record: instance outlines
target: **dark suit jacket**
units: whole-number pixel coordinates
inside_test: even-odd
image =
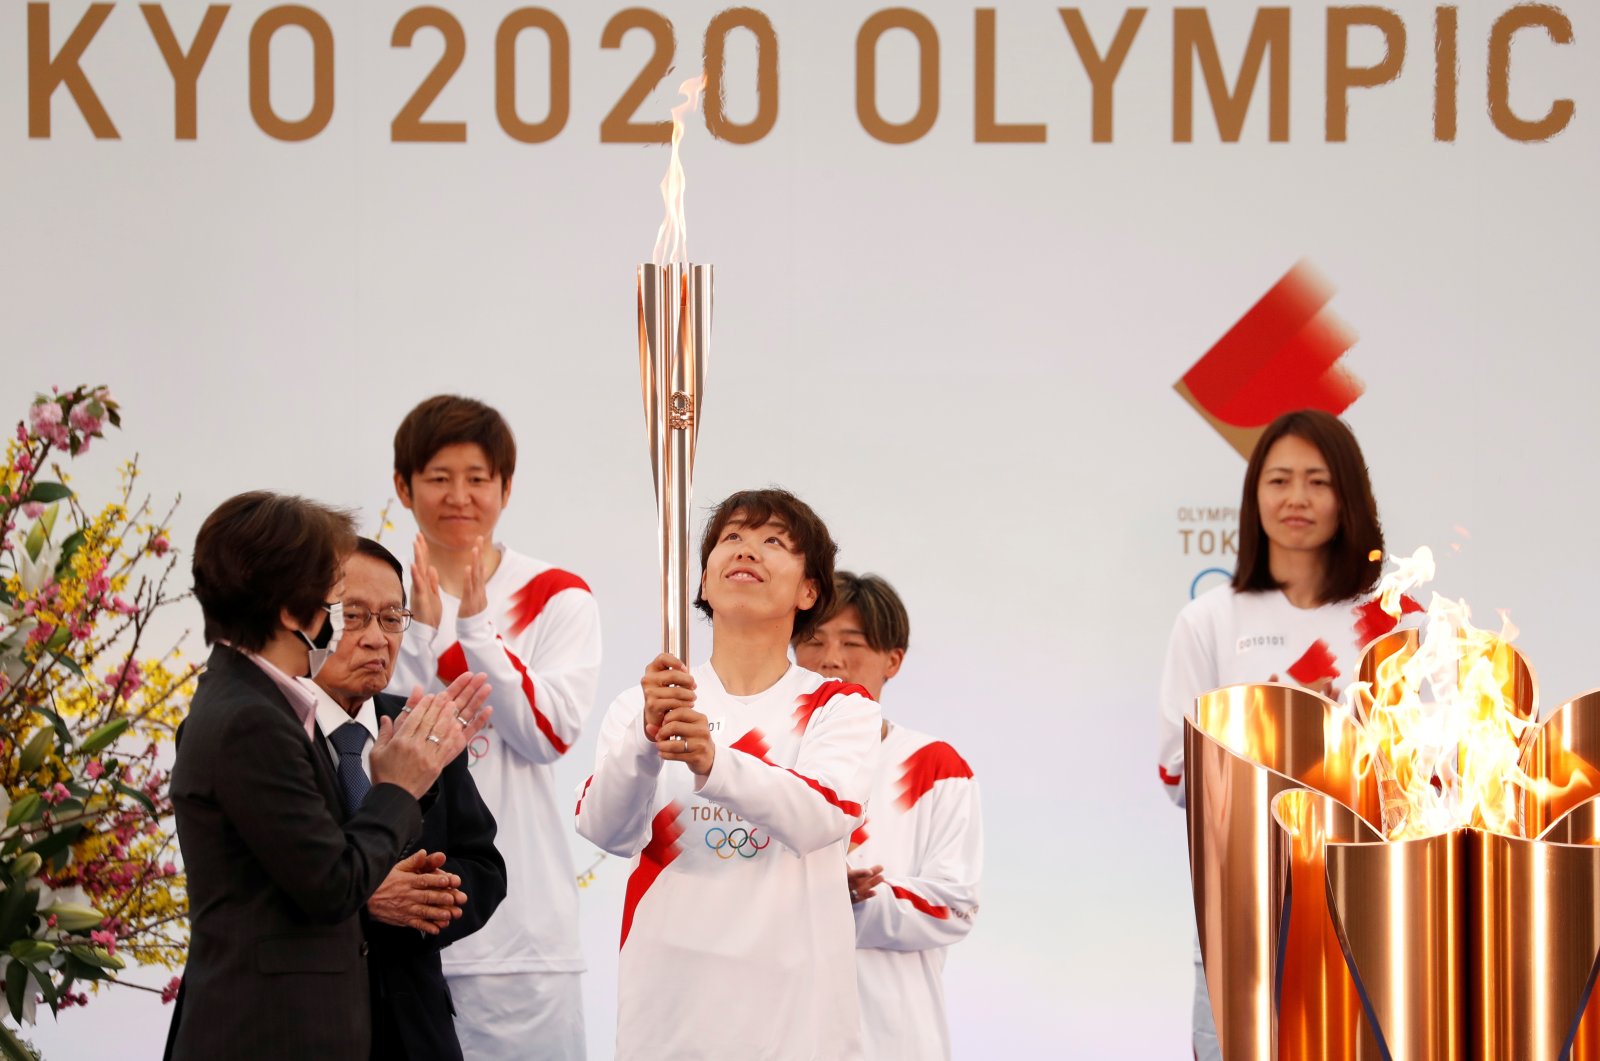
[[[284,695],[260,668],[235,650],[216,646],[180,732],[170,789],[188,881],[191,940],[180,1005],[167,1043],[170,1061],[275,1061],[366,1057],[370,1047],[369,980],[360,910],[421,828],[421,808],[408,792],[392,784],[375,785],[357,813],[344,819],[326,747],[314,745]]]
[[[506,865],[494,844],[496,825],[469,772],[469,756],[465,752],[446,767],[434,789],[432,802],[424,815],[420,841],[407,846],[406,855],[419,848],[448,855],[443,869],[459,876],[468,899],[462,916],[436,936],[368,920],[374,1037],[371,1057],[376,1061],[461,1061],[462,1055],[454,1030],[453,1007],[441,966],[440,949],[478,930],[487,922],[506,894]],[[397,717],[404,699],[380,693],[373,702],[379,716]]]

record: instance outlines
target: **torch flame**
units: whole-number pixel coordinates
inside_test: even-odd
[[[658,234],[652,258],[653,264],[660,266],[676,263],[688,264],[687,243],[687,227],[684,204],[686,180],[680,156],[680,145],[684,135],[686,116],[697,108],[707,79],[703,73],[682,83],[679,90],[684,101],[672,109],[671,155],[668,169],[660,186],[666,213]]]
[[[1384,829],[1390,839],[1417,839],[1471,826],[1510,836],[1521,836],[1519,789],[1536,790],[1540,785],[1519,766],[1525,736],[1534,721],[1535,705],[1526,701],[1521,665],[1510,643],[1518,632],[1503,615],[1499,633],[1474,627],[1467,604],[1435,594],[1428,608],[1422,638],[1414,650],[1395,652],[1380,663],[1371,688],[1359,682],[1346,692],[1346,710],[1358,702],[1365,707],[1358,762],[1361,768],[1375,770],[1383,797]],[[1434,577],[1432,552],[1423,547],[1411,558],[1395,558],[1396,566],[1379,585],[1380,600],[1385,610],[1398,619],[1402,594]]]

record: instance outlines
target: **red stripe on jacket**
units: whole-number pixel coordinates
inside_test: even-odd
[[[1176,786],[1182,782],[1182,773],[1172,774],[1167,771],[1163,765],[1158,765],[1159,774],[1162,782],[1169,786]]]
[[[807,727],[813,715],[830,701],[834,696],[857,694],[871,698],[867,689],[860,685],[835,679],[825,682],[810,693],[801,695],[797,700],[797,706],[793,714],[795,722],[794,732],[801,735]]]
[[[675,821],[683,809],[674,801],[663,808],[652,821],[651,838],[641,853],[638,865],[630,876],[626,886],[619,949],[626,943],[638,904],[663,871],[681,853],[677,841],[684,829]]]
[[[559,754],[565,754],[569,749],[569,745],[559,737],[549,719],[538,707],[536,689],[531,676],[520,659],[502,641],[501,646],[508,659],[521,678],[521,686],[534,717],[536,726]],[[439,657],[438,676],[447,685],[469,669],[465,653],[459,641]]]
[[[799,779],[820,795],[829,803],[847,815],[854,817],[860,817],[864,810],[860,804],[842,799],[831,789],[812,778],[774,763],[768,757],[769,747],[763,735],[756,729],[752,729],[730,746],[732,750],[743,752],[776,769],[782,769]]]
[[[592,592],[586,582],[576,574],[557,568],[550,568],[534,577],[512,596],[510,612],[510,634],[518,636],[536,620],[550,600],[557,594],[568,589],[577,589],[587,592]]]
[[[951,778],[970,778],[974,776],[970,767],[951,745],[941,741],[935,741],[923,746],[906,759],[902,766],[897,804],[902,811],[910,810],[938,781]]]
[[[947,907],[934,904],[907,889],[897,886],[891,885],[891,891],[894,896],[911,904],[914,908],[927,915],[936,919],[947,920],[950,916],[950,911]]]
[[[594,779],[592,774],[584,783],[575,807],[575,816],[581,814],[581,809],[582,803]]]

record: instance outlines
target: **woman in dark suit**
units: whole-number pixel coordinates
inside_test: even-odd
[[[196,538],[193,563],[195,594],[204,614],[206,641],[215,646],[181,732],[170,788],[188,880],[191,932],[188,965],[166,1052],[171,1061],[279,1061],[284,1058],[365,1058],[371,1038],[366,945],[358,912],[422,829],[419,799],[488,720],[484,677],[465,675],[442,694],[413,697],[398,723],[385,720],[370,753],[371,787],[355,814],[344,815],[333,769],[314,732],[315,697],[303,678],[325,660],[343,625],[337,605],[343,560],[355,541],[350,515],[303,499],[256,491],[231,498],[208,517]]]

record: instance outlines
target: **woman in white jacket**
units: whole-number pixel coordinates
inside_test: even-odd
[[[1381,572],[1384,541],[1366,465],[1355,436],[1341,420],[1319,409],[1285,413],[1268,426],[1256,444],[1246,470],[1241,502],[1238,564],[1231,583],[1201,595],[1180,611],[1167,651],[1160,695],[1161,719],[1160,778],[1177,805],[1184,805],[1183,721],[1198,695],[1226,685],[1248,682],[1292,682],[1336,698],[1353,677],[1361,648],[1396,625],[1371,596]],[[1194,1052],[1199,1060],[1221,1059],[1197,944],[1195,953]]]

